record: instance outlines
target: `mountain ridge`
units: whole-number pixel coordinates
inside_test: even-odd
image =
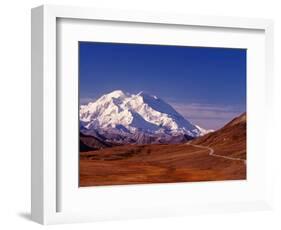
[[[206,134],[208,131],[198,126],[193,124],[187,120],[170,105],[160,98],[156,96],[141,92],[137,94],[133,94],[125,93],[121,90],[116,90],[102,96],[96,100],[80,107],[80,116],[81,132],[87,135],[97,136],[97,134],[104,137],[108,142],[123,143],[150,144],[151,143],[179,143]]]
[[[204,136],[198,138],[191,141],[192,144],[207,146],[213,148],[217,154],[224,156],[228,156],[241,158],[246,160],[246,147],[247,125],[246,112],[245,112],[234,118],[226,124],[220,129],[214,132],[208,134]]]

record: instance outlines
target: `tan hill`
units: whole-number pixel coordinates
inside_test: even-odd
[[[210,133],[204,136],[191,141],[190,143],[204,146],[208,146],[214,149],[215,152],[222,155],[241,158],[246,160],[246,112],[235,118],[227,124],[222,128],[212,133]]]

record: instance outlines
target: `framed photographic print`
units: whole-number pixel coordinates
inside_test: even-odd
[[[270,149],[267,141],[270,137],[270,123],[273,106],[273,93],[271,89],[273,82],[272,64],[273,56],[273,25],[271,20],[161,14],[140,12],[101,10],[86,8],[55,6],[42,6],[32,9],[32,219],[43,224],[176,215],[224,211],[263,210],[271,207],[271,186]]]
[[[246,49],[230,48],[198,47],[159,45],[89,42],[79,42],[79,117],[80,121],[79,132],[80,141],[79,178],[79,186],[86,186],[136,184],[209,181],[246,179]],[[223,82],[226,75],[228,81]]]

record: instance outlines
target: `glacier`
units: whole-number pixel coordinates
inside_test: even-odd
[[[142,92],[135,94],[126,93],[121,90],[116,90],[102,96],[98,99],[85,105],[80,105],[80,132],[102,139],[104,141],[125,144],[143,144],[166,143],[179,143],[207,134],[209,131],[202,128],[197,125],[191,123],[175,110],[174,108],[159,97]]]

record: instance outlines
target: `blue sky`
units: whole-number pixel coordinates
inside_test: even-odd
[[[119,89],[131,93],[137,93],[141,91],[158,96],[170,104],[188,120],[205,128],[217,129],[233,118],[246,110],[246,49],[240,49],[217,48],[197,47],[129,44],[106,43],[90,42],[79,42],[79,72],[80,94],[80,103],[84,104],[114,90]]]

